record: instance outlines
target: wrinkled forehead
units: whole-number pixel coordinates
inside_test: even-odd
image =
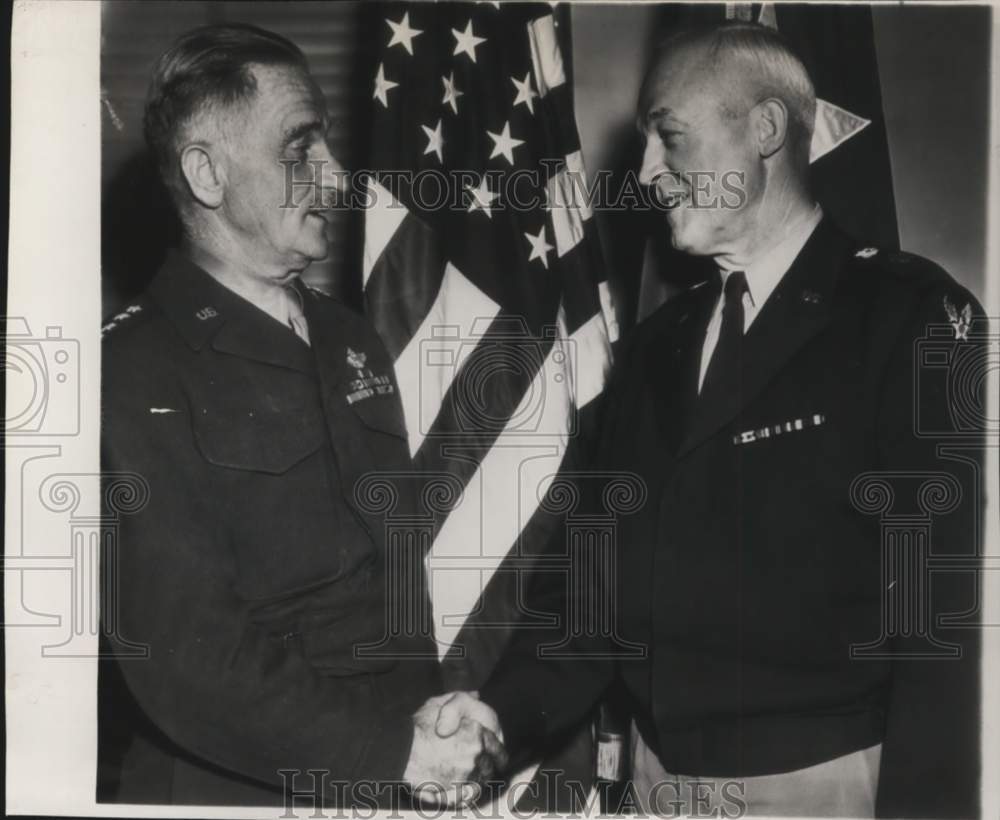
[[[320,113],[325,108],[323,95],[314,79],[304,69],[290,65],[267,65],[255,64],[249,67],[256,81],[257,89],[254,101],[259,107],[271,109],[295,107],[302,108],[311,108]]]

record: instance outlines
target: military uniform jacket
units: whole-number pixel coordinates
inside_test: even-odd
[[[116,798],[134,802],[259,803],[267,796],[257,786],[281,788],[281,769],[303,771],[294,786],[309,790],[307,769],[327,770],[330,780],[400,780],[412,744],[412,713],[439,688],[437,654],[426,618],[413,628],[400,627],[400,608],[430,612],[419,543],[391,546],[386,536],[387,517],[412,514],[415,501],[405,480],[410,464],[405,427],[391,363],[375,331],[364,319],[332,299],[298,284],[313,346],[174,253],[142,299],[106,325],[103,351],[102,466],[108,491],[116,476],[135,473],[149,490],[141,509],[120,515],[113,591],[104,590],[103,615],[111,645],[148,646],[148,659],[124,659],[102,669],[102,721],[131,723]],[[106,695],[117,679],[128,694]],[[125,700],[138,706],[131,718]]]
[[[634,472],[644,483],[648,498],[639,513],[620,516],[616,557],[616,646],[644,647],[643,658],[606,661],[607,636],[578,639],[579,660],[533,662],[539,634],[521,634],[482,695],[499,710],[505,734],[514,746],[535,744],[582,714],[617,672],[624,679],[643,738],[671,773],[725,777],[762,775],[799,769],[883,742],[877,811],[890,816],[972,816],[978,796],[978,661],[976,537],[982,490],[979,463],[983,402],[974,389],[984,370],[976,328],[980,309],[973,298],[936,265],[914,256],[861,249],[824,219],[760,311],[743,340],[742,386],[731,404],[698,405],[697,382],[705,331],[718,293],[705,285],[682,292],[639,326],[618,362],[609,387],[598,465],[603,472]],[[887,543],[891,523],[908,517],[914,550],[956,560],[949,569],[911,576],[905,545]]]

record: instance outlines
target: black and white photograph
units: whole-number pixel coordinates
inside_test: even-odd
[[[319,0],[17,0],[11,15],[10,217],[5,301],[4,806],[9,817],[368,818],[1000,818],[1000,89],[1000,19],[987,2],[339,2]]]

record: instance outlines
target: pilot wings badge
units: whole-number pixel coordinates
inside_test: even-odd
[[[972,313],[971,304],[967,303],[959,314],[955,306],[946,295],[944,298],[944,306],[949,322],[952,326],[954,331],[956,340],[966,341],[972,318]]]
[[[359,370],[365,367],[367,356],[364,352],[356,352],[348,346],[346,360],[349,366]]]

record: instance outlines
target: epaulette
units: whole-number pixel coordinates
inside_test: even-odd
[[[143,305],[139,303],[135,303],[123,308],[112,316],[108,317],[102,324],[101,331],[102,338],[106,338],[107,336],[118,328],[130,323],[133,318],[142,313],[144,309]]]
[[[854,260],[862,267],[882,270],[900,279],[932,282],[949,278],[947,273],[936,263],[924,257],[908,252],[896,250],[888,251],[875,247],[863,247],[854,252]]]
[[[896,283],[910,293],[925,299],[930,298],[933,312],[930,321],[950,324],[957,340],[966,340],[975,316],[981,314],[982,310],[970,292],[938,264],[924,257],[903,251],[884,252],[870,246],[857,251],[854,256],[866,275],[875,270],[892,278],[883,281]]]

